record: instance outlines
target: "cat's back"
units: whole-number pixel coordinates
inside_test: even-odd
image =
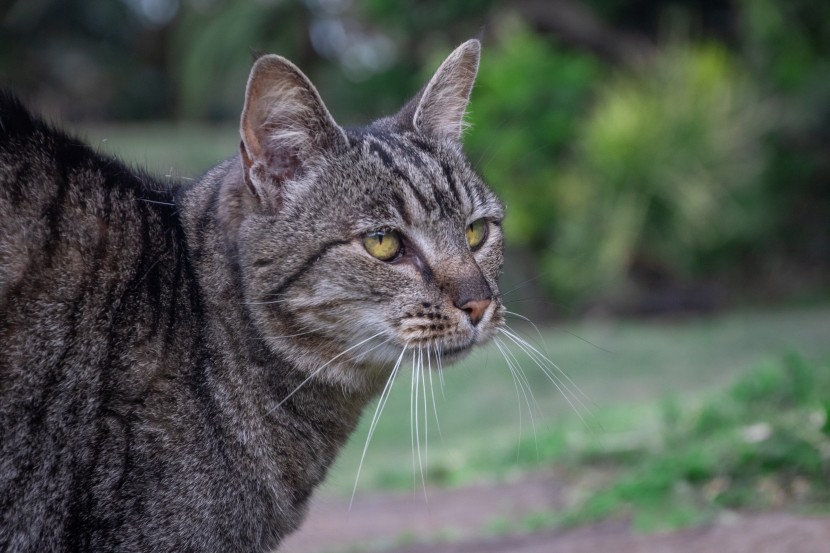
[[[123,334],[131,340],[141,340],[143,329],[158,335],[165,313],[164,306],[181,307],[181,303],[170,298],[180,297],[190,281],[183,235],[172,190],[46,123],[30,114],[14,97],[0,91],[0,406],[28,397],[23,387],[47,372],[52,379],[82,374],[86,368],[100,369],[118,363],[97,348],[121,347],[118,351],[134,351],[118,341]]]
[[[151,181],[111,158],[99,154],[83,142],[56,129],[31,114],[14,96],[0,91],[0,306],[6,307],[11,295],[20,292],[20,285],[46,276],[53,291],[78,284],[79,278],[95,264],[103,251],[119,246],[123,258],[138,250],[140,236],[130,236],[147,221],[160,218],[152,212],[162,212],[154,206],[143,207],[135,202],[142,195],[148,201],[169,201],[170,192],[155,189]],[[119,240],[125,241],[119,245],[112,243]]]
[[[116,481],[123,470],[127,409],[164,370],[159,352],[174,348],[172,330],[188,313],[187,301],[193,296],[181,230],[171,190],[34,117],[14,97],[0,92],[0,549],[35,550],[41,542],[26,541],[36,536],[44,544],[58,544],[61,535],[72,535],[73,516],[89,517],[90,487],[97,481]],[[171,353],[170,364],[179,361]]]

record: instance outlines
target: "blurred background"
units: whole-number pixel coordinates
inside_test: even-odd
[[[361,534],[372,547],[563,529],[604,520],[624,520],[641,530],[673,528],[721,520],[725,513],[775,510],[800,513],[827,508],[830,477],[830,375],[830,3],[807,0],[421,0],[267,0],[236,2],[225,0],[6,0],[0,3],[0,85],[12,89],[33,109],[69,127],[105,152],[114,153],[167,179],[191,179],[237,150],[237,120],[253,52],[274,52],[291,59],[309,75],[339,123],[351,126],[394,111],[418,90],[452,48],[473,35],[485,43],[479,77],[471,102],[465,147],[475,168],[506,202],[507,265],[502,285],[517,340],[508,337],[445,375],[444,389],[419,428],[441,421],[430,428],[429,459],[415,459],[408,387],[399,383],[369,448],[357,488],[359,497],[391,490],[509,484],[555,473],[533,488],[568,485],[535,503],[517,487],[527,506],[497,507],[461,529],[442,524],[396,527],[379,536]],[[373,408],[320,495],[335,505],[352,491]],[[410,494],[405,518],[427,511],[423,497]],[[330,545],[299,540],[293,550],[321,551]]]

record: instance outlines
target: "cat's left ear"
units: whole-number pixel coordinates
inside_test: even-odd
[[[248,80],[240,130],[242,140],[240,147],[242,164],[246,183],[253,195],[273,207],[280,206],[283,184],[302,175],[303,170],[316,160],[347,145],[346,134],[333,119],[310,80],[291,62],[277,55],[264,55],[255,62]]]
[[[471,39],[456,48],[441,65],[428,83],[406,108],[398,116],[410,120],[403,122],[410,124],[416,130],[438,138],[459,141],[465,126],[464,117],[479,66],[481,45],[478,39]]]

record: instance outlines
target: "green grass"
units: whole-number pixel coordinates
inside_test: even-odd
[[[830,494],[830,363],[809,362],[795,354],[764,363],[742,376],[727,390],[714,394],[697,408],[684,410],[673,407],[665,411],[658,447],[642,448],[638,462],[618,463],[621,472],[611,485],[594,491],[586,501],[561,514],[557,522],[563,524],[585,523],[624,513],[631,517],[635,529],[648,530],[672,528],[697,523],[725,509],[754,510],[779,507],[813,507],[827,504]],[[600,455],[587,462],[608,462]]]
[[[557,462],[573,463],[600,460],[605,463],[634,464],[641,462],[645,453],[660,445],[666,420],[677,418],[728,388],[734,380],[760,364],[772,362],[783,352],[796,351],[809,360],[830,358],[830,306],[812,308],[739,312],[717,317],[648,323],[624,322],[589,323],[543,330],[542,342],[549,356],[567,373],[592,400],[586,426],[547,378],[525,357],[522,363],[540,411],[535,411],[536,437],[532,430],[523,397],[520,402],[505,362],[494,347],[485,348],[457,366],[445,371],[445,394],[435,393],[442,438],[437,431],[429,399],[429,460],[425,471],[428,483],[446,486],[508,475],[516,471]],[[420,469],[413,466],[410,430],[410,380],[409,373],[402,373],[377,427],[361,472],[359,490],[420,487]],[[350,494],[374,408],[373,404],[333,470],[323,493]],[[523,328],[521,333],[536,343],[541,342],[534,329]],[[521,433],[518,416],[520,405],[523,411]]]

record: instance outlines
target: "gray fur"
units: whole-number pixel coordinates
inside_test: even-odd
[[[426,342],[439,344],[450,362],[492,336],[504,316],[496,281],[502,263],[501,204],[469,167],[457,140],[462,124],[458,98],[428,93],[431,88],[461,92],[465,106],[478,60],[479,43],[470,40],[450,57],[467,60],[460,71],[445,63],[424,91],[398,114],[361,129],[344,130],[335,124],[310,82],[291,63],[272,55],[258,61],[251,75],[242,123],[241,154],[213,168],[195,185],[168,188],[32,118],[12,98],[0,97],[0,551],[268,551],[300,524],[309,498],[356,424],[363,408],[380,390],[403,347]],[[371,257],[362,246],[362,235],[381,228],[398,229],[407,240],[407,254],[389,264]],[[465,225],[484,216],[489,222],[489,239],[474,253],[465,244]],[[475,326],[461,306],[470,299],[491,299],[482,320]]]

